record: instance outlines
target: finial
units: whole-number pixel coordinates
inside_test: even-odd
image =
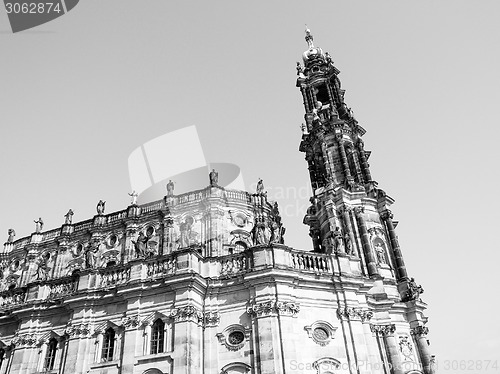
[[[306,28],[305,32],[306,34],[305,39],[308,44],[309,48],[309,49],[314,48],[313,41],[313,37],[311,33],[309,28],[308,28],[306,24]]]

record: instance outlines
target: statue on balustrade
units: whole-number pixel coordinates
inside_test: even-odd
[[[173,180],[169,180],[168,184],[166,186],[167,192],[167,196],[169,197],[173,196],[174,188],[174,182],[171,181]]]
[[[12,243],[14,240],[16,233],[14,229],[8,229],[8,236],[7,243]]]
[[[99,201],[96,208],[98,215],[100,215],[104,214],[105,208],[105,204],[106,202],[102,200],[99,200]]]
[[[69,209],[69,210],[64,217],[65,217],[65,224],[68,225],[72,224],[72,216],[74,215],[74,211],[73,213],[72,209]]]
[[[217,186],[218,184],[218,171],[217,173],[215,169],[211,169],[213,170],[209,173],[210,186]]]
[[[259,178],[259,180],[256,187],[256,192],[259,196],[260,195],[264,194],[264,189],[263,180]]]
[[[137,201],[138,193],[134,190],[135,191],[131,191],[133,192],[128,194],[130,197],[131,195],[131,205],[137,205]]]
[[[34,221],[36,225],[35,229],[35,233],[40,233],[42,231],[44,223],[41,217],[38,217],[40,218],[36,221]]]

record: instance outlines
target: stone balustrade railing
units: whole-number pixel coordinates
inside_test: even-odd
[[[126,288],[129,283],[146,282],[160,278],[174,278],[179,275],[196,273],[205,278],[218,278],[222,281],[233,277],[244,276],[250,272],[254,276],[260,272],[264,274],[269,271],[285,269],[293,276],[323,276],[330,277],[337,271],[337,265],[330,255],[295,250],[283,245],[275,245],[271,246],[261,245],[249,249],[243,252],[221,257],[204,258],[196,249],[185,249],[154,258],[143,258],[135,259],[127,263],[107,268],[83,270],[78,274],[78,278],[69,278],[51,279],[44,281],[36,281],[28,284],[23,288],[6,291],[0,294],[0,312],[6,308],[12,308],[24,303],[49,301],[55,299],[61,299],[65,302],[86,293],[113,288]],[[346,264],[354,269],[359,264],[359,259],[345,258]]]
[[[177,267],[177,262],[175,256],[169,256],[168,258],[164,258],[148,262],[146,266],[147,276],[149,278],[155,278],[161,276],[170,275],[175,274]]]
[[[53,284],[49,285],[49,290],[48,299],[54,299],[64,297],[71,294],[75,293],[78,289],[78,280],[76,279],[72,279],[65,282]]]
[[[290,252],[291,260],[293,268],[298,270],[309,271],[317,273],[324,273],[333,274],[333,267],[331,261],[331,256],[320,254],[314,254],[306,252],[292,251],[294,252]]]
[[[118,285],[123,284],[130,280],[131,276],[131,267],[126,267],[124,268],[119,268],[110,270],[106,269],[100,271],[98,278],[98,287],[106,288],[113,287]]]

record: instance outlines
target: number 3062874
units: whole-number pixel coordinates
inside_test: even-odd
[[[50,13],[52,12],[59,13],[62,11],[59,3],[53,3],[49,2],[47,3],[5,3],[6,10],[8,14],[14,13],[15,14],[31,14]]]

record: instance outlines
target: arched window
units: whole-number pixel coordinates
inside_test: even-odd
[[[48,343],[47,347],[46,356],[45,354],[44,368],[46,371],[53,370],[55,362],[56,354],[57,350],[58,342],[55,338],[51,338]]]
[[[151,335],[151,346],[150,353],[155,354],[164,352],[165,323],[159,318],[152,324]]]
[[[115,331],[110,326],[105,332],[103,338],[103,344],[102,348],[101,361],[104,362],[111,361],[113,360],[113,356],[115,341]]]

